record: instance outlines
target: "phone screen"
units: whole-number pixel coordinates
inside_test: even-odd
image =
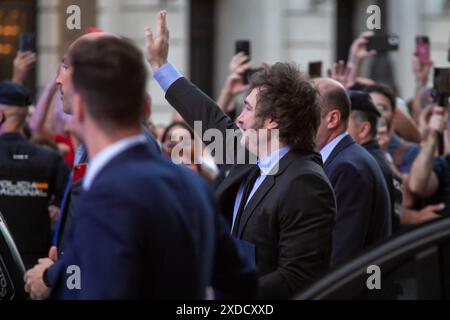
[[[240,52],[242,52],[250,58],[251,56],[251,48],[250,41],[246,40],[237,40],[235,44],[235,54],[237,54]]]
[[[434,80],[433,93],[434,99],[440,106],[447,107],[449,103],[448,99],[450,95],[450,68],[434,68]]]
[[[318,78],[322,77],[322,62],[310,62],[308,66],[308,72],[311,79]]]
[[[396,51],[399,49],[400,41],[398,35],[392,34],[388,35],[376,35],[370,38],[367,44],[367,48],[369,51],[374,50],[378,51],[376,52],[381,52]]]
[[[19,50],[22,52],[28,52],[26,51],[36,52],[36,33],[32,32],[28,32],[30,33],[21,33],[19,37]]]
[[[428,37],[426,36],[419,36],[417,37],[416,38],[416,55],[419,59],[422,64],[429,64],[431,59],[430,58],[430,42]]]

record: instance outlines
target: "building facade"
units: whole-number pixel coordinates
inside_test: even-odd
[[[143,49],[144,45],[143,31],[145,26],[156,27],[155,15],[159,9],[168,9],[171,34],[170,61],[215,99],[227,75],[229,62],[234,52],[234,42],[239,39],[249,39],[252,44],[252,56],[255,66],[262,62],[294,61],[306,70],[308,62],[322,61],[324,66],[323,74],[337,59],[345,58],[350,42],[361,32],[366,30],[367,6],[374,4],[380,5],[382,18],[382,32],[398,33],[401,40],[400,50],[385,57],[389,67],[388,77],[397,87],[400,95],[406,98],[412,97],[415,86],[411,68],[411,62],[415,44],[415,36],[421,34],[428,35],[432,42],[432,58],[437,66],[448,66],[447,55],[450,44],[450,0],[142,0],[1,0],[0,6],[0,74],[4,79],[10,71],[9,67],[18,44],[8,26],[20,26],[16,31],[37,31],[38,39],[39,59],[34,86],[38,94],[55,75],[62,55],[70,42],[90,27],[98,27],[105,31],[114,32],[129,38]],[[171,121],[172,111],[154,80],[150,78],[148,89],[153,98],[154,123],[166,124]],[[81,8],[82,30],[70,30],[66,28],[67,8],[75,4]],[[363,75],[374,76],[373,60],[366,63]]]

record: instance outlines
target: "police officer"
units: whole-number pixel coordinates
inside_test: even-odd
[[[59,205],[61,201],[70,170],[60,155],[52,151],[28,142],[21,134],[27,116],[30,103],[30,95],[24,87],[11,81],[0,81],[0,210],[9,227],[26,266],[30,267],[37,263],[37,259],[47,255],[51,242],[51,223],[48,209],[51,202]]]

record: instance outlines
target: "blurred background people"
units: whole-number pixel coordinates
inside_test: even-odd
[[[349,91],[349,95],[351,100],[351,112],[349,120],[348,131],[351,137],[359,144],[370,153],[377,163],[383,174],[389,192],[392,217],[392,226],[393,232],[399,232],[402,206],[402,180],[393,173],[389,165],[385,154],[381,149],[377,141],[378,127],[378,122],[381,114],[376,107],[367,93],[355,91]]]
[[[162,145],[163,153],[170,158],[174,163],[186,165],[190,169],[204,177],[207,180],[211,182],[217,177],[218,173],[217,167],[214,163],[212,158],[208,157],[201,142],[196,137],[193,130],[183,121],[176,121],[167,127],[162,135],[161,141]]]
[[[395,119],[399,112],[396,108],[396,99],[394,94],[390,88],[385,85],[379,84],[367,87],[364,90],[369,93],[374,103],[381,113],[382,117],[385,121],[390,139],[387,147],[387,151],[391,156],[395,165],[402,174],[407,174],[410,172],[412,164],[420,150],[420,146],[416,144],[408,142],[400,138],[396,133]]]
[[[49,207],[53,205],[59,207],[67,181],[70,169],[60,156],[56,152],[29,142],[25,138],[22,134],[22,129],[28,114],[28,108],[31,103],[29,93],[23,86],[11,81],[1,81],[0,86],[0,178],[1,182],[0,199],[0,209],[16,241],[19,250],[27,267],[31,267],[36,263],[38,258],[47,254],[51,241],[51,223]]]
[[[420,198],[425,200],[426,203],[434,205],[438,214],[448,216],[450,213],[450,153],[441,157],[436,157],[438,145],[438,137],[440,133],[442,136],[448,127],[448,110],[440,106],[434,106],[429,120],[427,129],[421,151],[415,161],[412,168],[409,180],[409,186],[414,194]]]

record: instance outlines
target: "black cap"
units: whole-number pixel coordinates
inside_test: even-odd
[[[4,80],[6,81],[0,81],[0,105],[22,107],[27,107],[31,104],[31,100],[29,91],[24,87],[14,82]]]
[[[357,111],[370,112],[375,114],[376,116],[381,117],[381,114],[378,109],[373,102],[369,94],[364,92],[359,91],[355,91],[349,90],[348,93],[350,97],[352,106],[352,111]]]

